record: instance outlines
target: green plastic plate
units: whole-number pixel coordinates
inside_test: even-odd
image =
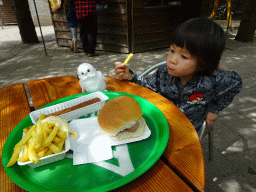
[[[166,118],[158,108],[148,101],[140,97],[133,95],[117,92],[103,92],[110,100],[116,97],[127,95],[137,100],[141,107],[143,112],[143,116],[147,124],[151,131],[151,135],[148,139],[133,143],[130,143],[124,148],[128,150],[127,154],[130,159],[131,164],[130,168],[126,168],[124,164],[114,155],[114,158],[103,162],[103,165],[108,165],[108,167],[112,167],[112,170],[98,164],[89,164],[74,166],[72,159],[65,158],[64,160],[59,161],[40,167],[34,169],[28,166],[20,166],[16,164],[9,168],[5,168],[12,154],[14,147],[22,137],[22,132],[23,128],[33,125],[29,116],[28,116],[19,123],[10,134],[7,139],[3,148],[2,156],[2,160],[5,171],[12,181],[22,188],[28,191],[107,191],[115,189],[124,185],[139,177],[155,164],[165,150],[169,137],[169,127]],[[46,107],[70,100],[87,94],[89,93],[84,93],[76,95],[70,96],[53,102],[45,106]],[[116,146],[112,148],[114,154],[123,147]],[[131,169],[132,166],[134,170],[127,173],[122,173],[122,169],[125,170]],[[117,172],[121,169],[121,174]]]

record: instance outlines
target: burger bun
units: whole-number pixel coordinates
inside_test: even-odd
[[[98,114],[98,122],[100,127],[104,133],[114,140],[124,140],[126,139],[138,137],[143,135],[146,126],[146,122],[142,116],[143,115],[140,106],[136,100],[131,97],[127,96],[122,96],[113,99],[107,102],[100,110]],[[128,130],[131,128],[135,126],[138,127],[137,130]]]

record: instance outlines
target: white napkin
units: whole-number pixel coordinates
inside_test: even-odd
[[[70,144],[73,151],[73,165],[76,165],[97,162],[107,160],[113,158],[112,149],[110,141],[108,137],[95,127],[95,123],[89,120],[92,118],[88,118],[84,120],[82,119],[74,120],[70,123],[70,127],[76,128],[74,130],[78,135],[78,139],[76,140],[70,139]]]
[[[73,157],[73,163],[75,165],[90,163],[92,163],[107,160],[113,158],[112,150],[111,146],[114,146],[128,143],[135,142],[148,138],[151,134],[151,132],[147,125],[146,126],[144,133],[141,137],[127,139],[127,140],[118,141],[114,141],[109,138],[100,128],[96,117],[89,118],[81,119],[74,120],[69,123],[70,128],[75,131],[78,135],[78,140],[70,139],[70,149],[73,150],[73,156],[70,154],[67,155],[68,159]]]
[[[111,159],[113,158],[112,149],[110,143],[110,142],[106,137],[102,136],[95,138],[91,143],[80,145],[77,146],[76,150],[73,151],[73,165],[85,164],[89,163],[98,162],[106,160]]]

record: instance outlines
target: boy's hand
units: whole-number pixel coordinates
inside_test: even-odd
[[[218,115],[214,113],[208,112],[207,116],[206,117],[206,126],[208,126],[212,125],[215,120],[217,119]]]
[[[132,78],[131,74],[129,73],[129,69],[124,64],[120,62],[116,62],[115,65],[115,70],[114,68],[115,74],[120,80],[131,80]]]

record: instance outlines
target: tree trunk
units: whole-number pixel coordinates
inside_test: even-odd
[[[28,0],[12,0],[14,10],[18,25],[21,37],[23,43],[39,43],[38,38],[36,33],[35,28],[31,15],[29,7]]]
[[[238,27],[238,32],[235,39],[242,42],[251,42],[253,41],[256,28],[256,1],[254,0],[246,0],[245,4],[244,5],[243,13],[239,28]]]

